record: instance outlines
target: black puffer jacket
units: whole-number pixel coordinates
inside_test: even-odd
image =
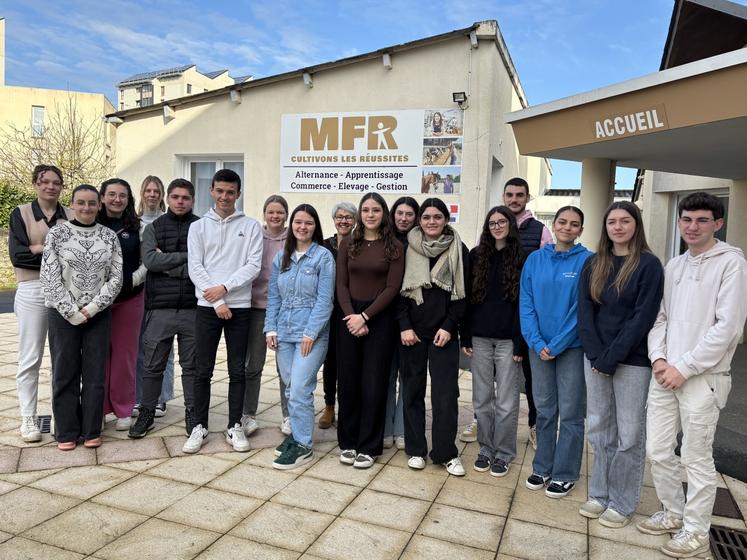
[[[146,295],[145,306],[146,310],[157,309],[181,309],[196,308],[197,302],[194,286],[188,275],[187,258],[187,241],[190,225],[200,219],[191,212],[183,216],[177,216],[168,209],[167,213],[158,218],[146,228],[143,237],[143,261],[148,269],[146,280]]]

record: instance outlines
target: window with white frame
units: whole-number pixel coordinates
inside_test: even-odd
[[[195,196],[194,213],[199,216],[203,215],[214,205],[210,193],[210,189],[213,175],[220,169],[229,169],[235,171],[241,179],[242,185],[241,193],[236,203],[236,208],[243,211],[243,198],[245,190],[243,156],[191,156],[182,158],[184,165],[184,175],[195,185]]]
[[[45,128],[45,107],[41,106],[32,106],[31,123],[32,132],[33,136],[38,137],[43,136]]]

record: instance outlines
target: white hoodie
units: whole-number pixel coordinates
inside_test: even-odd
[[[648,336],[649,358],[653,362],[661,357],[674,366],[686,378],[705,373],[729,373],[736,346],[742,334],[747,314],[747,267],[742,250],[718,240],[714,247],[697,256],[692,256],[689,251],[669,261],[665,269],[664,295],[656,321]]]
[[[190,278],[194,284],[198,305],[217,308],[225,303],[230,308],[251,308],[251,291],[252,281],[258,276],[261,267],[263,246],[261,227],[258,222],[238,210],[224,220],[211,208],[202,218],[191,225],[188,234],[188,268]],[[206,289],[223,284],[227,291],[224,297],[212,304],[203,299],[203,293]]]

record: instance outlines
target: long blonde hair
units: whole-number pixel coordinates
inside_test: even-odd
[[[600,304],[602,295],[609,277],[612,272],[613,255],[612,251],[613,243],[607,232],[606,221],[613,210],[622,210],[628,213],[635,221],[635,232],[628,245],[628,253],[612,285],[619,297],[629,281],[631,276],[639,265],[641,254],[652,252],[646,241],[640,210],[635,204],[629,201],[620,201],[612,203],[604,214],[601,234],[596,254],[592,258],[590,278],[590,295],[595,303]]]
[[[158,187],[161,194],[161,199],[159,205],[160,212],[165,212],[166,208],[165,203],[165,189],[163,183],[158,176],[149,175],[142,182],[140,190],[140,197],[138,202],[137,211],[138,216],[142,216],[144,209],[144,196],[147,186],[151,183],[155,183]]]

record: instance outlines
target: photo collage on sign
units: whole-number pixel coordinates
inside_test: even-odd
[[[463,140],[462,110],[455,109],[428,110],[424,111],[424,130],[421,186],[421,193],[435,195],[456,194],[460,193]]]

